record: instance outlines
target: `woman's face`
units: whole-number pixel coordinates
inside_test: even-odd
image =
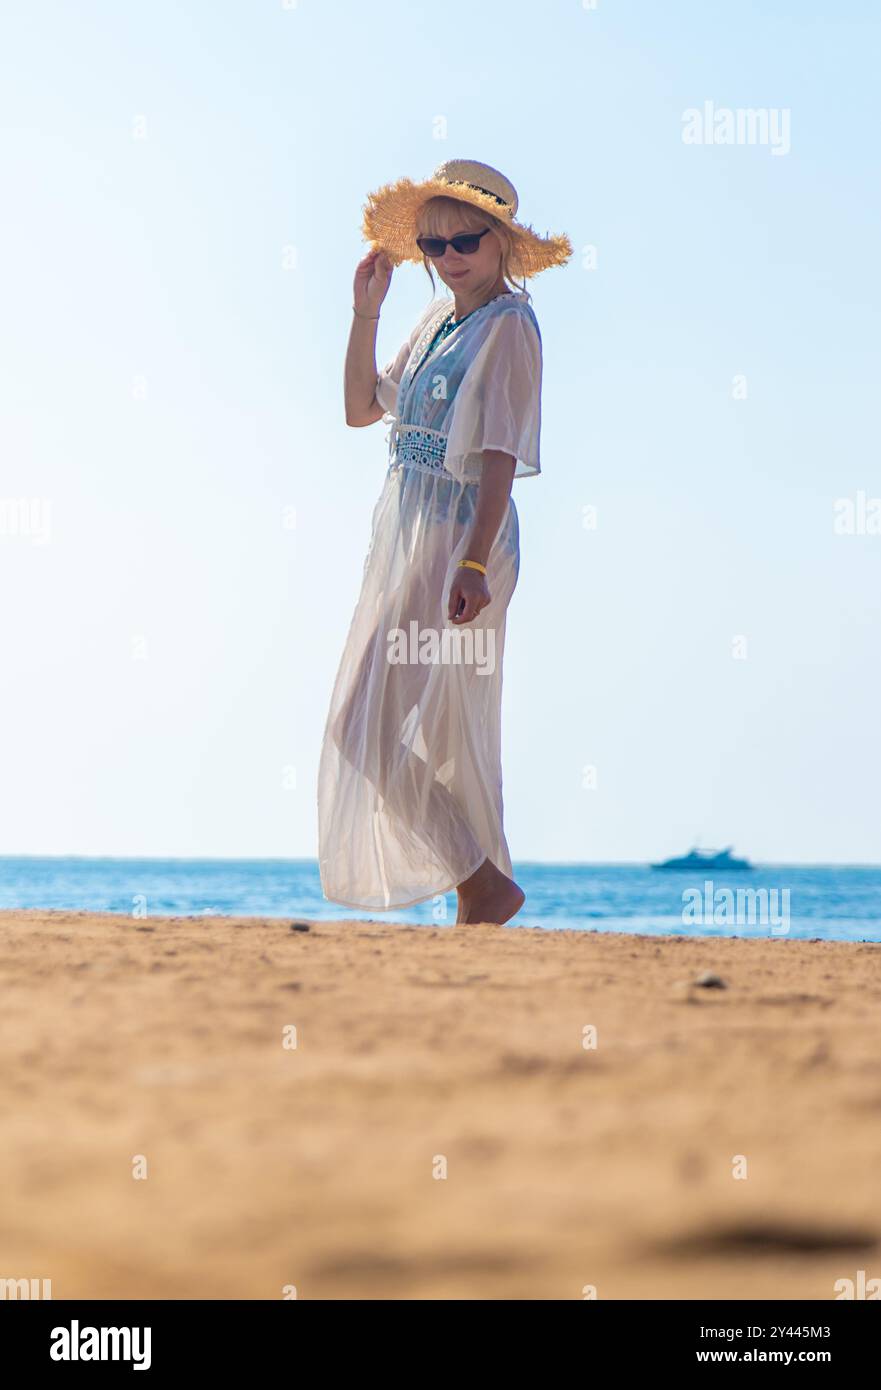
[[[430,260],[443,282],[453,291],[464,291],[468,294],[478,294],[494,288],[500,277],[502,257],[502,244],[491,228],[481,237],[476,251],[467,255],[460,254],[448,244],[442,258]],[[425,234],[443,237],[448,239],[456,235],[483,231],[483,226],[470,225],[470,220],[451,209],[442,208],[435,210],[428,227],[424,228]]]

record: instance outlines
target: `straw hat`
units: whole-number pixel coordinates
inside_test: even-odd
[[[440,165],[429,179],[417,183],[405,177],[368,195],[361,231],[373,247],[384,250],[394,266],[404,261],[422,263],[422,254],[416,243],[418,213],[425,200],[438,195],[456,198],[491,214],[509,227],[513,234],[515,245],[511,267],[513,275],[528,278],[551,266],[564,264],[572,255],[572,247],[567,235],[541,237],[530,226],[515,220],[519,199],[513,184],[497,170],[481,162],[470,160],[450,160]]]

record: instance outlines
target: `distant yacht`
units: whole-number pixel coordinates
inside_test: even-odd
[[[710,869],[718,871],[741,870],[752,870],[754,866],[744,859],[739,859],[732,856],[731,847],[720,850],[702,849],[695,847],[686,855],[669,859],[660,863],[651,864],[650,868],[665,870],[705,870]]]

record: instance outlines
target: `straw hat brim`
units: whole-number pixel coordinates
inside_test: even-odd
[[[510,270],[518,278],[528,278],[552,266],[564,264],[573,254],[571,242],[566,234],[542,237],[530,226],[518,221],[490,195],[468,186],[433,177],[417,183],[407,178],[385,185],[369,195],[363,211],[362,233],[372,248],[383,250],[393,265],[409,262],[422,263],[422,254],[416,243],[418,212],[424,202],[433,196],[449,196],[468,203],[490,214],[512,231],[515,245]]]

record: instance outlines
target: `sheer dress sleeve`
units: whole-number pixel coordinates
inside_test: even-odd
[[[516,310],[507,310],[497,316],[469,366],[457,392],[449,433],[445,463],[450,472],[464,481],[480,481],[482,451],[500,450],[516,458],[515,478],[540,474],[540,449],[542,350],[540,333],[533,317]]]
[[[375,390],[376,399],[388,414],[396,415],[398,388],[411,353],[430,318],[441,306],[440,301],[434,300],[423,313],[407,339],[401,346],[397,353],[378,373]]]

